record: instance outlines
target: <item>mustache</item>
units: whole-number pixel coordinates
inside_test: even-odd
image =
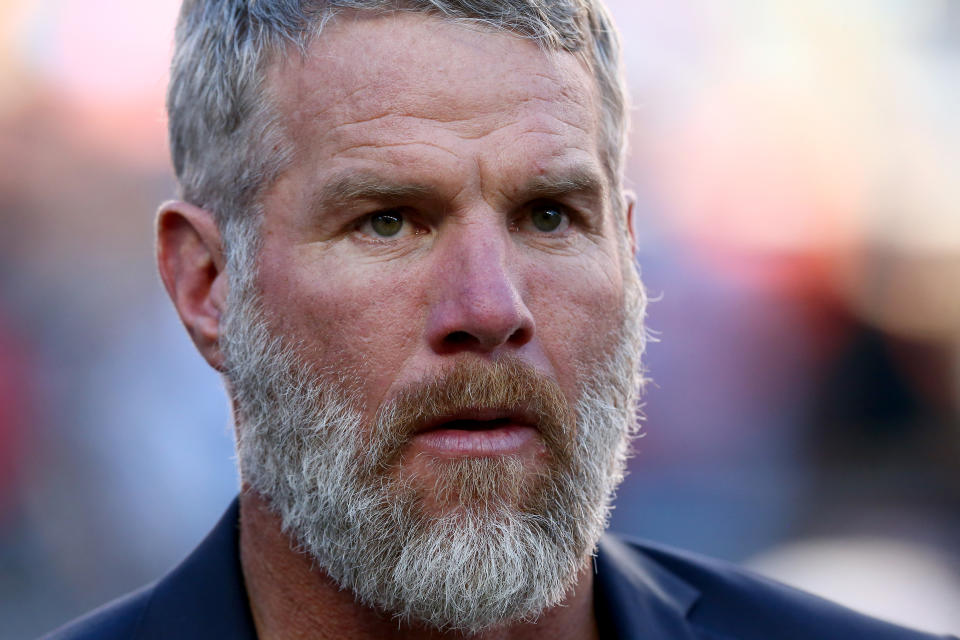
[[[403,388],[378,410],[371,435],[371,447],[379,450],[377,457],[384,464],[394,461],[403,447],[424,425],[433,424],[455,415],[479,409],[494,409],[513,416],[520,415],[537,429],[547,448],[554,456],[563,459],[570,455],[575,425],[574,413],[557,383],[518,358],[510,356],[491,362],[476,360],[463,360],[431,379],[416,382]]]

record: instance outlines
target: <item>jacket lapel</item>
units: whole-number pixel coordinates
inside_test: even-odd
[[[698,640],[685,617],[699,596],[699,591],[627,544],[610,536],[604,536],[600,542],[595,560],[595,609],[597,617],[603,617],[600,625],[618,640]]]
[[[157,583],[138,627],[136,638],[140,640],[155,640],[175,638],[179,640],[209,640],[213,638],[228,638],[232,640],[256,640],[256,634],[250,611],[239,558],[238,502],[236,498],[216,526],[194,552],[169,574]]]

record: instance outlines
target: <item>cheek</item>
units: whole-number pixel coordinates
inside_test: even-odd
[[[302,356],[312,362],[357,375],[368,393],[367,401],[375,400],[390,382],[390,372],[398,370],[415,348],[423,325],[422,293],[414,286],[415,279],[392,273],[373,274],[344,268],[339,260],[312,260],[305,266],[294,261],[283,268],[263,269],[259,283],[273,326],[289,340],[302,345],[299,350]]]
[[[575,389],[582,372],[591,370],[599,358],[614,344],[620,329],[623,305],[623,283],[619,265],[614,257],[600,255],[546,268],[534,266],[528,287],[530,303],[537,325],[537,332],[551,361],[562,388]]]

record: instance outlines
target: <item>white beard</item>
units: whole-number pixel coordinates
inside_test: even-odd
[[[643,290],[635,273],[629,274],[622,333],[615,348],[592,365],[594,373],[582,382],[579,400],[571,413],[575,434],[565,433],[565,455],[554,455],[551,466],[534,481],[526,477],[522,462],[512,457],[467,459],[445,464],[434,494],[451,497],[452,507],[438,514],[424,512],[422,494],[390,464],[404,436],[391,425],[393,407],[383,406],[374,425],[362,424],[357,376],[331,367],[321,372],[305,365],[293,347],[271,333],[253,283],[250,254],[256,243],[248,241],[231,255],[231,287],[221,343],[237,412],[239,461],[243,481],[266,499],[282,521],[283,530],[342,587],[351,590],[360,602],[409,622],[417,622],[441,629],[474,633],[516,621],[535,619],[544,610],[561,602],[573,587],[606,526],[613,494],[622,478],[630,440],[636,429],[636,397],[641,381],[639,367],[643,344]]]

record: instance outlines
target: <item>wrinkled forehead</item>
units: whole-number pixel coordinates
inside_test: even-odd
[[[426,14],[406,12],[383,14],[352,11],[340,14],[325,25],[322,32],[301,55],[295,52],[275,60],[268,71],[267,87],[289,130],[322,116],[332,126],[393,115],[426,116],[438,122],[461,127],[464,136],[480,135],[491,119],[505,116],[505,108],[539,112],[543,118],[576,124],[599,145],[600,98],[593,77],[582,58],[564,51],[551,51],[522,36],[475,23],[455,22]]]

